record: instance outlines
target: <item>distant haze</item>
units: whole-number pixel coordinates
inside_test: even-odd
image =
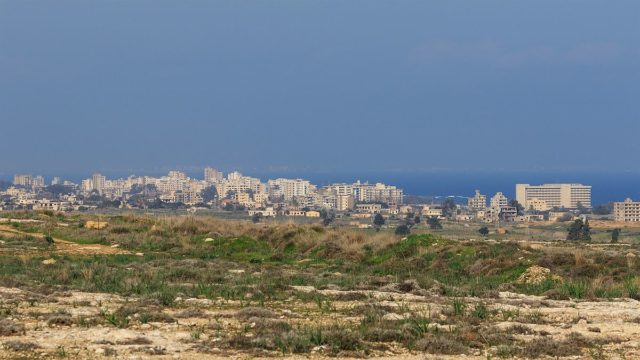
[[[54,174],[89,174],[94,171],[121,173],[159,172],[172,167],[195,169],[208,165],[257,173],[477,171],[481,170],[607,172],[640,171],[640,2],[636,0],[440,1],[311,1],[301,0],[279,1],[174,1],[152,0],[120,1],[36,1],[0,0],[0,178],[9,178],[15,172]]]

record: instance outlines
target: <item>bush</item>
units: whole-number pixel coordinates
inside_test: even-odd
[[[409,234],[410,234],[411,230],[410,229],[407,225],[400,225],[395,229],[395,233],[396,235],[405,236]]]
[[[488,227],[484,226],[482,227],[477,231],[483,236],[487,236],[489,234],[489,230]]]
[[[2,319],[0,322],[0,336],[17,336],[25,334],[25,326],[21,324],[18,324],[10,320],[6,319]]]
[[[41,347],[39,345],[31,342],[15,341],[7,341],[3,343],[4,348],[17,352],[23,352],[38,349]]]

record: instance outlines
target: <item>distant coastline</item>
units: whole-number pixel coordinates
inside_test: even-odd
[[[629,197],[640,201],[640,172],[535,171],[441,171],[415,172],[393,171],[367,172],[316,172],[310,171],[254,172],[247,170],[242,172],[249,176],[254,176],[263,180],[281,177],[290,178],[302,178],[308,180],[317,185],[324,185],[336,182],[352,182],[357,180],[366,181],[371,183],[380,182],[391,184],[403,189],[406,195],[433,197],[457,196],[461,197],[473,195],[474,189],[479,189],[484,193],[491,195],[499,191],[503,192],[507,197],[513,197],[516,183],[542,184],[547,183],[580,183],[593,186],[592,198],[595,205],[615,201],[621,201]],[[47,178],[58,176],[74,181],[80,181],[83,177],[90,176],[90,171],[85,174],[66,175],[62,174],[44,174]],[[109,178],[126,177],[132,173],[104,172]],[[202,178],[202,172],[187,171],[187,175],[197,178]],[[158,176],[162,173],[136,173],[136,175]]]

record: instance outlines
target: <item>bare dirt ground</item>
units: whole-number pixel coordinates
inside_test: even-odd
[[[124,359],[202,359],[267,357],[282,356],[276,352],[249,354],[227,349],[221,343],[225,334],[238,332],[255,326],[262,320],[255,316],[249,318],[241,316],[242,304],[233,301],[198,299],[178,299],[176,308],[161,310],[146,322],[137,311],[128,315],[124,323],[109,324],[110,314],[137,300],[108,294],[96,294],[77,292],[57,292],[46,297],[15,288],[0,288],[1,309],[11,309],[11,313],[3,320],[0,359],[68,358],[79,359],[119,358]],[[578,334],[603,345],[580,356],[568,357],[575,359],[636,359],[640,358],[640,302],[628,299],[595,302],[589,301],[565,301],[549,300],[540,296],[527,296],[506,292],[502,292],[487,305],[490,311],[502,313],[504,318],[493,324],[497,329],[519,329],[514,335],[525,340],[541,335],[556,339],[563,339]],[[372,303],[386,309],[385,317],[391,320],[404,318],[413,313],[429,313],[435,320],[428,326],[439,327],[441,331],[454,331],[446,321],[451,298],[436,296],[422,296],[380,291],[359,291],[317,290],[311,287],[293,287],[297,291],[311,293],[317,292],[335,299],[332,313],[324,313],[310,305],[295,300],[285,303],[266,304],[275,319],[282,319],[294,324],[309,324],[354,323],[360,320],[351,310]],[[400,346],[392,346],[382,350],[372,350],[370,357],[382,356],[392,359],[459,359],[487,359],[487,354],[479,350],[470,355],[434,356],[420,352],[413,353]],[[323,349],[317,348],[308,356],[289,355],[290,358],[323,358]],[[466,306],[470,307],[484,300],[466,297]],[[13,333],[6,328],[9,323],[16,329]],[[363,299],[344,301],[338,300],[358,297]],[[106,323],[95,319],[107,319]]]
[[[609,221],[595,220],[590,220],[590,225],[595,228],[606,229],[624,228],[627,229],[640,229],[640,223],[622,222]]]
[[[73,255],[107,255],[126,254],[130,254],[130,252],[122,250],[118,248],[99,244],[80,244],[54,237],[55,252]],[[46,234],[38,233],[31,233],[18,230],[10,226],[0,225],[0,232],[15,235],[22,235],[43,238]]]

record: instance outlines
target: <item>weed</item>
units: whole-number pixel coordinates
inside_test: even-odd
[[[463,316],[465,312],[466,306],[466,304],[463,299],[457,298],[453,300],[451,305],[452,307],[453,314],[456,316]]]
[[[485,304],[483,303],[480,303],[476,304],[471,314],[475,317],[483,320],[488,318],[489,316],[489,311]]]

